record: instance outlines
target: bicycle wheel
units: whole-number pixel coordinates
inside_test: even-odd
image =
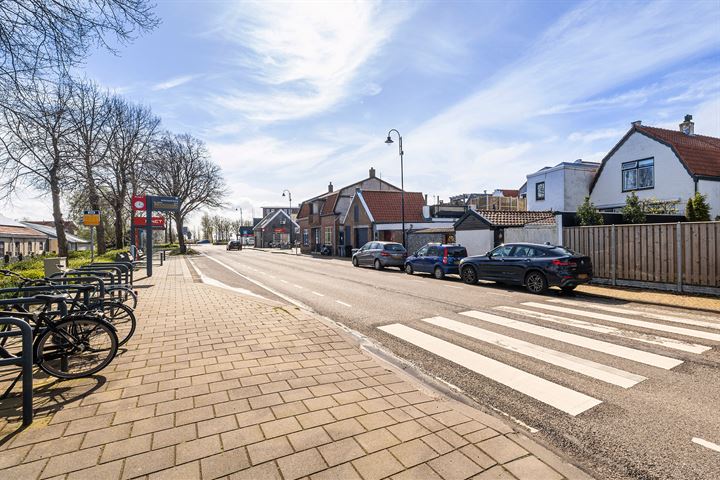
[[[49,325],[38,340],[36,348],[36,361],[41,369],[50,375],[64,379],[73,379],[93,375],[107,366],[116,355],[118,346],[118,339],[112,327],[104,321],[90,316],[82,316],[68,319]]]
[[[115,302],[104,302],[100,309],[103,319],[110,323],[115,327],[117,336],[119,341],[118,346],[125,344],[133,335],[136,327],[136,318],[131,307],[124,304]]]
[[[116,302],[124,304],[128,306],[134,310],[137,305],[137,295],[134,291],[127,287],[107,287],[107,293],[110,298],[110,300]]]

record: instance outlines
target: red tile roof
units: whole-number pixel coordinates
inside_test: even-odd
[[[519,193],[519,190],[515,189],[499,189],[502,193],[504,197],[518,197]]]
[[[26,227],[0,225],[0,236],[6,237],[43,238],[47,238],[47,235],[36,230]]]
[[[679,131],[638,125],[633,127],[638,131],[671,146],[692,175],[720,177],[720,138],[698,135],[688,135]]]
[[[334,208],[338,194],[337,192],[326,197],[321,211],[320,215],[327,215],[334,214]]]
[[[478,210],[474,211],[488,222],[494,226],[521,226],[529,223],[538,224],[547,224],[551,225],[555,223],[553,212],[543,211],[514,211],[492,210]]]
[[[393,223],[401,221],[401,192],[389,191],[371,191],[362,191],[362,195],[376,223]],[[423,207],[425,204],[424,196],[419,192],[405,192],[405,222],[424,222]]]

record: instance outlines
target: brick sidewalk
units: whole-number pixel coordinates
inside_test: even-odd
[[[595,285],[582,285],[577,288],[577,292],[591,295],[604,297],[612,299],[684,308],[697,309],[720,312],[720,298],[715,297],[686,294],[643,289],[615,287],[610,287]]]
[[[0,477],[4,479],[68,478],[121,479],[139,478],[322,479],[513,479],[544,480],[589,477],[497,419],[472,408],[425,392],[358,349],[350,340],[321,321],[296,309],[253,300],[229,291],[194,282],[184,259],[172,258],[140,289],[139,328],[127,349],[99,378],[60,382],[39,377],[36,384],[36,422],[29,428],[18,432],[19,390],[0,410]]]

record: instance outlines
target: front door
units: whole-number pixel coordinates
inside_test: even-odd
[[[368,231],[366,227],[355,228],[355,244],[358,249],[368,242]]]

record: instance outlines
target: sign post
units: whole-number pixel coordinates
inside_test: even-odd
[[[146,196],[146,214],[145,218],[146,242],[147,251],[146,254],[147,259],[146,264],[146,271],[148,277],[152,276],[152,236],[153,222],[152,211],[168,211],[175,212],[179,210],[179,197],[153,196]]]
[[[83,225],[90,228],[91,254],[91,262],[94,262],[94,228],[100,224],[100,210],[84,210],[83,213]]]

